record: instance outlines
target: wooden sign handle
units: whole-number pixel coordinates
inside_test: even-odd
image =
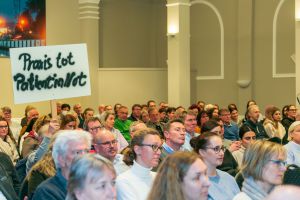
[[[57,119],[57,108],[56,101],[54,100],[50,100],[51,109],[52,119]]]

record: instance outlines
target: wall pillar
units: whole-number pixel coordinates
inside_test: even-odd
[[[300,102],[300,1],[300,0],[295,0],[295,58],[296,76],[296,95]],[[298,103],[296,100],[295,106],[296,104],[299,109],[300,103],[299,101]]]
[[[237,15],[238,23],[238,32],[237,37],[238,35],[237,60],[237,64],[238,74],[237,83],[239,87],[238,90],[238,108],[240,108],[240,114],[244,113],[243,112],[245,107],[245,103],[249,100],[253,98],[252,86],[253,60],[253,55],[252,51],[253,47],[253,32],[252,34],[253,28],[253,11],[252,13],[253,7],[253,0],[245,0],[241,1],[238,1],[238,17]]]
[[[97,108],[98,104],[99,104],[98,99],[98,80],[99,56],[99,6],[100,0],[79,0],[79,9],[80,31],[80,41],[87,44],[88,57],[91,82],[91,96],[83,97],[82,99],[82,103],[84,107],[88,107]]]
[[[177,106],[181,105],[187,108],[190,104],[190,87],[190,23],[190,0],[167,0],[167,15],[168,37],[168,101],[169,105],[173,106]]]

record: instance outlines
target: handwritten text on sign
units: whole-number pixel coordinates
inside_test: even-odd
[[[19,48],[10,50],[12,66],[12,74],[14,90],[15,103],[21,103],[41,101],[55,99],[67,98],[90,95],[89,68],[87,58],[86,45],[82,44],[76,45],[49,46],[43,47]]]

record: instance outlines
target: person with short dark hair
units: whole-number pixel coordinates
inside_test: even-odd
[[[259,107],[256,105],[250,105],[247,112],[248,114],[248,118],[244,123],[244,125],[247,125],[252,131],[256,133],[256,139],[265,139],[269,138],[263,126],[259,121],[260,113]]]
[[[296,112],[297,114],[297,109],[295,105],[291,104],[292,105],[288,105],[286,112],[286,116],[281,120],[282,125],[285,127],[286,133],[283,139],[283,144],[287,144],[288,142],[288,131],[290,126],[294,121],[295,123]]]
[[[135,121],[137,121],[141,119],[141,112],[142,108],[140,104],[134,104],[132,107],[132,112],[130,116],[129,118],[128,116],[128,120]]]
[[[256,136],[255,132],[252,131],[248,126],[244,125],[239,129],[239,136],[241,139],[241,148],[240,148],[237,150],[232,152],[232,156],[234,157],[237,162],[239,166],[241,166],[243,157],[245,151],[250,145],[251,144],[256,141]]]
[[[174,152],[182,150],[183,152],[182,146],[185,142],[185,128],[183,122],[179,119],[175,119],[170,121],[165,125],[164,134],[165,141],[162,146],[163,147],[161,153],[160,159],[162,160],[169,155],[174,153]]]
[[[160,133],[162,139],[164,137],[163,133],[163,129],[164,125],[160,122],[160,118],[158,110],[156,107],[151,107],[151,109],[150,107],[148,111],[149,115],[149,119],[151,119],[146,123],[147,127],[152,128],[156,130]]]
[[[61,105],[61,110],[64,111],[68,111],[66,112],[70,111],[71,108],[69,104],[65,103]]]
[[[86,129],[86,122],[89,118],[94,116],[94,109],[90,108],[86,108],[83,113],[83,118],[85,119],[81,122],[80,123],[78,127],[84,129]]]
[[[220,118],[223,122],[224,126],[224,138],[233,141],[238,141],[240,139],[239,136],[239,129],[237,124],[231,121],[231,116],[229,110],[227,108],[223,108],[219,110],[219,114]]]

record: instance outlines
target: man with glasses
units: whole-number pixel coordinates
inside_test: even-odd
[[[117,175],[129,169],[129,165],[128,167],[123,161],[123,156],[124,155],[116,153],[118,152],[118,146],[117,144],[118,142],[113,133],[105,129],[98,129],[97,133],[94,135],[93,140],[93,144],[96,153],[106,158],[112,162],[115,169],[117,173]]]
[[[104,126],[101,123],[99,118],[97,117],[91,117],[86,121],[85,130],[87,131],[91,134],[92,138],[94,138],[99,130]],[[94,151],[95,151],[95,148],[93,144],[91,146],[91,150]]]
[[[232,141],[236,141],[240,139],[239,136],[239,129],[237,124],[232,121],[231,122],[231,117],[230,112],[227,108],[223,108],[219,110],[219,116],[222,121],[223,121],[224,129],[224,138]]]
[[[35,200],[45,199],[50,200],[65,200],[67,192],[67,182],[69,175],[69,171],[73,160],[76,156],[84,154],[89,152],[91,144],[91,139],[92,139],[90,134],[84,131],[74,130],[69,131],[65,131],[59,132],[53,146],[52,155],[55,165],[57,171],[56,172],[55,176],[48,179],[40,184],[37,188],[34,194],[32,199]]]

